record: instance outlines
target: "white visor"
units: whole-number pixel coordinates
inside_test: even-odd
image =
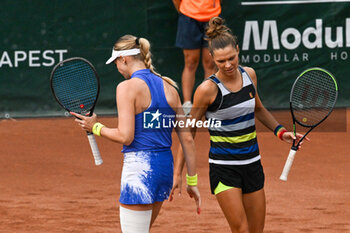
[[[107,60],[106,64],[110,64],[111,63],[116,59],[119,57],[124,56],[136,55],[140,53],[140,49],[121,50],[117,51],[113,49],[112,52],[112,56]]]

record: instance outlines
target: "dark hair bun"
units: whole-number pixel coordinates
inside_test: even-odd
[[[206,30],[206,34],[209,39],[212,39],[218,36],[224,34],[229,33],[231,32],[229,28],[225,25],[224,24],[225,20],[219,17],[212,17],[209,22]]]

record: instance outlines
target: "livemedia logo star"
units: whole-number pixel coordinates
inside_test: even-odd
[[[158,108],[156,112],[144,112],[144,128],[147,129],[156,129],[160,128],[161,124],[160,116],[163,114],[159,112],[159,110]]]

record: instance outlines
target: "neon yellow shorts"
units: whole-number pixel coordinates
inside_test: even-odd
[[[214,194],[216,195],[224,191],[228,190],[235,187],[231,186],[224,185],[221,181],[220,181],[216,188],[215,187]]]

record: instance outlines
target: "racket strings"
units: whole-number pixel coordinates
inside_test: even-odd
[[[56,96],[62,105],[67,109],[74,112],[80,113],[84,113],[90,111],[93,107],[97,97],[98,91],[98,84],[97,79],[93,70],[89,65],[83,61],[79,60],[74,60],[64,63],[56,69],[52,81],[52,87],[54,90]]]
[[[332,110],[334,106],[337,96],[337,89],[336,84],[334,80],[330,75],[323,71],[317,70],[312,70],[307,72],[298,78],[295,83],[291,95],[291,101],[293,113],[297,121],[308,126],[312,126],[315,125],[324,119]]]

